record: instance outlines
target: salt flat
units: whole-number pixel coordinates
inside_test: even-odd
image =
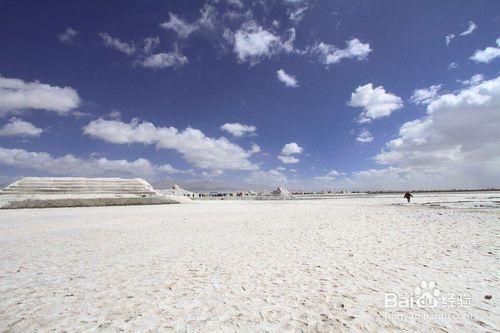
[[[0,211],[0,331],[120,331],[312,331],[407,331],[488,332],[500,330],[500,313],[498,305],[500,294],[500,216],[497,210],[440,209],[416,204],[400,205],[402,196],[387,195],[368,198],[351,198],[319,200],[263,201],[199,201],[189,205],[177,205],[9,210]],[[471,300],[468,304],[440,304],[436,307],[404,306],[384,306],[387,293],[403,298],[414,293],[423,280],[435,282],[440,294]],[[433,198],[416,195],[416,202],[430,202]],[[461,201],[452,195],[444,195],[444,202]]]

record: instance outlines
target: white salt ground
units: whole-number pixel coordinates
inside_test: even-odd
[[[491,332],[500,330],[500,313],[498,305],[500,294],[500,214],[493,210],[470,211],[457,209],[438,209],[415,205],[392,205],[402,200],[399,195],[365,199],[357,198],[289,201],[207,201],[184,205],[9,210],[0,212],[0,331],[19,332],[42,331],[260,331],[363,332],[384,331]],[[428,308],[384,307],[384,293],[393,293],[403,297],[413,293],[423,280],[434,281],[441,295],[470,295],[470,305]]]

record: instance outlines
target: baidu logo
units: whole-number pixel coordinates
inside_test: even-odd
[[[462,294],[444,293],[439,289],[434,281],[430,281],[422,280],[418,286],[414,288],[414,292],[409,295],[399,295],[395,293],[385,293],[384,298],[384,306],[388,308],[393,308],[397,307],[402,308],[410,308],[414,307],[419,308],[456,307],[464,307],[470,305],[471,301],[471,297],[470,294]]]

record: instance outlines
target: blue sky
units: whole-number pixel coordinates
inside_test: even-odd
[[[169,179],[193,187],[209,184],[222,188],[268,188],[280,184],[293,189],[368,189],[471,188],[500,186],[500,23],[500,1],[271,1],[209,0],[205,1],[73,1],[48,5],[39,1],[1,1],[0,6],[0,174],[3,183],[27,175],[143,177],[151,181]]]

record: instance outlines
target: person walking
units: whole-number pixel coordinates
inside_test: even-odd
[[[404,198],[407,199],[407,202],[410,203],[410,199],[413,197],[411,193],[407,192],[404,194]]]

